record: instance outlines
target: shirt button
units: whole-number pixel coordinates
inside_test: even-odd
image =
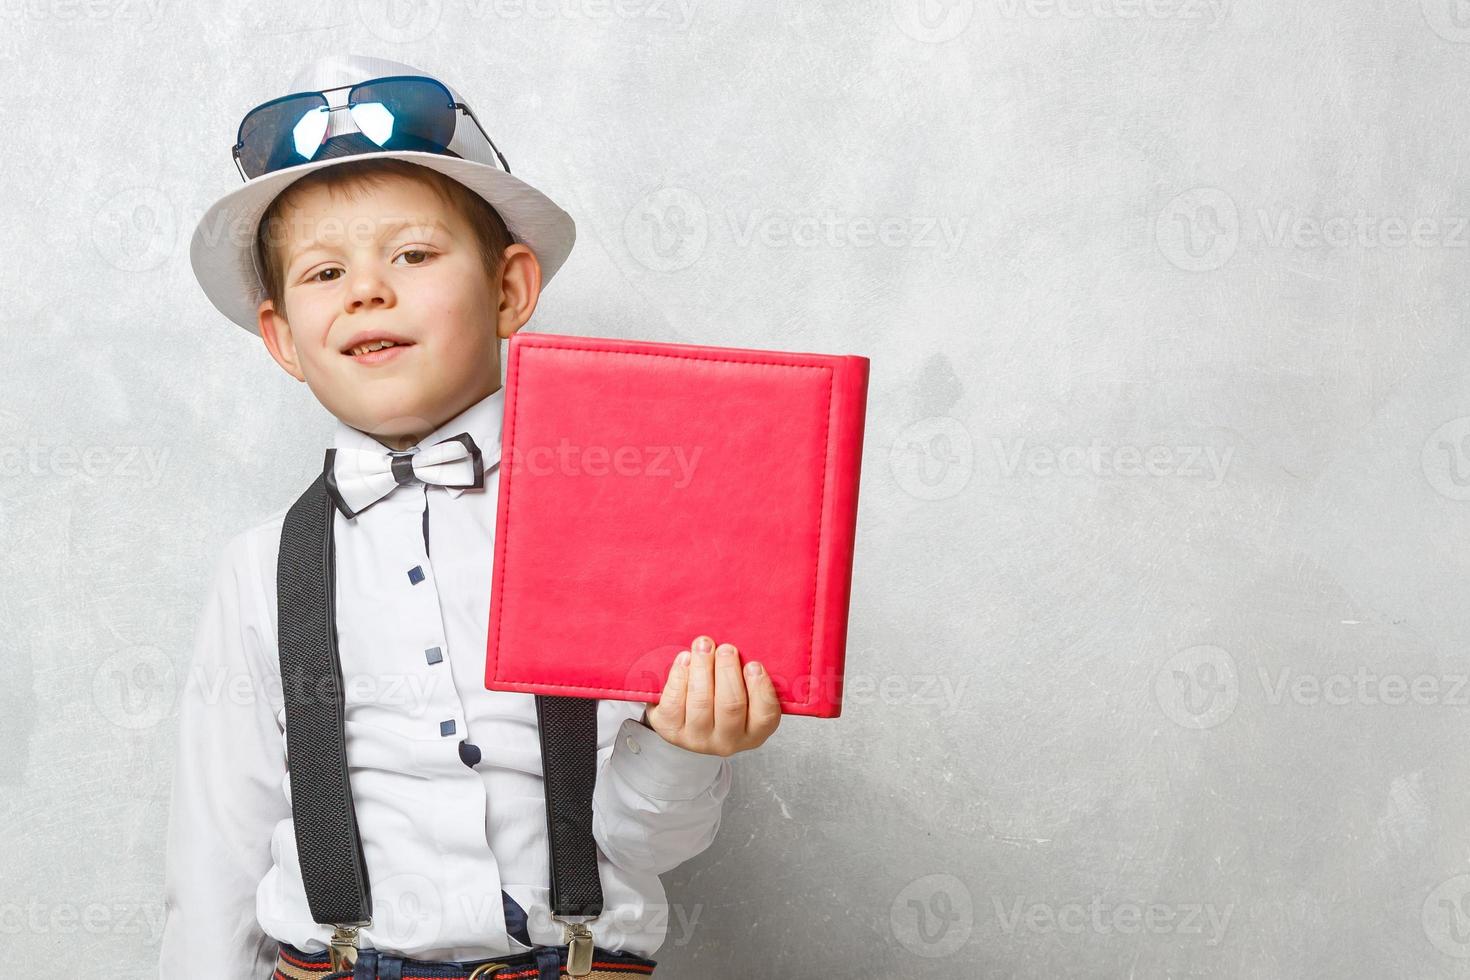
[[[426,660],[429,665],[440,663],[443,659],[441,647],[436,646],[425,649]]]
[[[456,722],[452,719],[441,721],[440,728],[441,736],[446,736],[453,735],[456,730]]]
[[[641,752],[640,744],[631,736],[627,736],[626,739],[626,743],[628,747],[633,753],[637,754]]]
[[[408,578],[412,584],[417,584],[424,580],[425,576],[421,566],[417,565],[408,570]]]

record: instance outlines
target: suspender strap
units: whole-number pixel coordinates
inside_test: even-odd
[[[536,703],[542,755],[551,864],[550,903],[553,916],[597,916],[603,909],[595,841],[592,832],[592,799],[596,781],[597,699],[564,696],[536,695]]]
[[[336,926],[333,942],[333,967],[351,969],[356,957],[356,927],[370,924],[372,903],[368,875],[352,799],[345,746],[345,695],[335,627],[334,509],[322,473],[288,510],[283,524],[278,563],[278,642],[286,713],[288,761],[294,827],[304,885],[314,921]],[[591,827],[597,760],[597,699],[536,695],[536,704],[543,763],[551,878],[551,909],[553,916],[595,916],[603,910],[596,846]],[[591,936],[584,923],[568,924],[569,975],[584,976],[591,968]]]
[[[345,703],[334,621],[333,509],[321,475],[286,512],[278,561],[278,646],[286,715],[288,764],[294,826],[304,884],[312,916],[319,924],[366,925],[371,919],[370,886],[349,785],[344,726]]]

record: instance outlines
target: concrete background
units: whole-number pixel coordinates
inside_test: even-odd
[[[668,977],[1470,977],[1470,781],[1467,770],[1470,494],[1470,343],[1466,337],[1469,8],[1462,0],[1243,3],[1238,0],[722,0],[476,0],[188,5],[170,0],[5,0],[3,14],[6,383],[0,387],[3,684],[0,688],[0,928],[6,975],[154,976],[176,694],[209,569],[228,537],[289,502],[318,467],[332,419],[198,291],[187,260],[187,236],[208,204],[239,182],[227,152],[243,110],[277,94],[302,60],[339,47],[441,71],[466,95],[513,165],[574,214],[580,240],[530,324],[538,330],[870,355],[873,363],[845,714],[834,723],[790,718],[766,747],[735,759],[736,781],[716,843],[665,881],[682,914],[657,958]]]

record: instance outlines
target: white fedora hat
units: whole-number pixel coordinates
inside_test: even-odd
[[[495,150],[465,112],[456,110],[454,135],[448,145],[449,154],[422,150],[375,150],[315,159],[256,175],[212,204],[197,224],[190,243],[190,261],[196,277],[207,297],[226,317],[253,334],[258,334],[257,309],[266,296],[256,261],[255,242],[259,221],[275,197],[290,184],[315,170],[349,161],[380,158],[402,159],[437,171],[466,186],[496,208],[514,239],[530,247],[539,261],[544,286],[566,260],[576,238],[573,219],[546,195],[501,167]],[[457,104],[464,101],[446,81],[412,66],[381,58],[357,55],[332,55],[315,60],[297,73],[287,94],[324,90],[382,77],[404,75],[431,77],[443,84]],[[345,133],[361,133],[349,113],[332,111],[323,144]]]

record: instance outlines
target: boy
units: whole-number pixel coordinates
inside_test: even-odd
[[[335,506],[335,626],[342,670],[350,783],[372,895],[372,920],[361,930],[354,977],[556,978],[567,962],[566,930],[550,913],[545,804],[535,696],[482,688],[503,402],[498,344],[525,324],[575,239],[571,219],[541,193],[517,178],[454,90],[409,65],[373,58],[334,55],[307,66],[285,95],[246,115],[234,155],[246,183],[205,212],[190,257],[204,292],[229,319],[260,336],[272,357],[338,419],[323,471]],[[161,977],[239,980],[327,977],[330,926],[312,920],[292,816],[278,656],[277,577],[284,509],[231,539],[214,572],[181,702],[179,752],[169,825]],[[778,726],[781,711],[771,680],[752,662],[743,673],[735,647],[700,636],[676,659],[658,703],[597,701],[597,776],[591,811],[605,911],[590,921],[598,978],[650,972],[671,920],[658,876],[703,851],[714,839],[731,779],[729,755],[761,745]]]

